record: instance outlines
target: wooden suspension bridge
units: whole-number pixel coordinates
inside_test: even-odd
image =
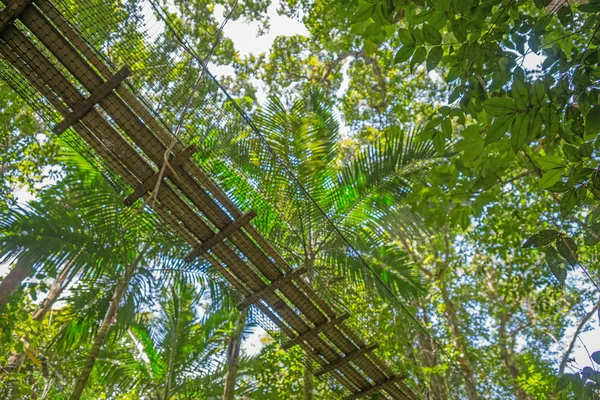
[[[194,146],[185,147],[156,119],[145,105],[123,82],[133,74],[128,67],[113,71],[50,0],[1,0],[4,7],[0,9],[0,56],[62,116],[63,120],[52,129],[57,135],[71,128],[130,188],[130,194],[123,201],[130,206],[140,199],[155,194],[154,210],[195,249],[186,257],[187,261],[203,256],[243,297],[239,309],[255,306],[290,338],[283,348],[299,346],[322,366],[314,372],[317,377],[328,374],[338,381],[348,392],[347,399],[358,399],[377,394],[393,399],[415,399],[419,398],[405,383],[406,375],[393,373],[387,364],[373,352],[379,346],[375,343],[366,343],[357,332],[346,324],[347,313],[337,314],[327,302],[313,290],[304,278],[305,268],[292,268],[251,223],[256,212],[242,213],[192,157],[197,151]],[[160,172],[165,159],[170,166]]]

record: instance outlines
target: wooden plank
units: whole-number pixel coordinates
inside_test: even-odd
[[[297,269],[289,272],[283,277],[279,279],[274,281],[269,285],[263,289],[248,296],[244,299],[242,303],[237,306],[240,311],[247,308],[251,305],[257,303],[261,299],[266,297],[266,295],[272,293],[280,288],[284,285],[289,283],[293,280],[296,280],[306,273],[307,269],[305,267],[301,267]]]
[[[237,219],[206,241],[202,243],[202,245],[184,257],[185,262],[189,262],[213,248],[214,246],[228,238],[235,232],[251,221],[252,219],[256,217],[256,212],[252,210],[238,219]]]
[[[315,377],[319,377],[327,373],[340,368],[343,365],[353,361],[378,348],[379,348],[379,344],[375,343],[366,346],[362,348],[348,354],[337,361],[329,364],[323,367],[315,373]]]
[[[64,120],[58,124],[53,129],[54,134],[60,134],[73,125],[87,114],[99,103],[105,98],[125,80],[132,72],[128,67],[124,67],[102,84],[88,97],[75,108],[70,114],[66,116]]]
[[[157,181],[161,171],[158,171],[150,178],[134,189],[134,192],[132,193],[124,199],[124,205],[130,206],[138,199],[155,188]],[[183,150],[179,155],[174,155],[169,162],[169,163],[173,168],[178,167],[184,163],[186,159],[190,158],[192,155],[198,151],[196,147],[192,145]],[[169,176],[169,169],[167,168],[164,176]]]
[[[373,386],[366,390],[347,396],[344,400],[354,400],[362,398],[376,393],[381,390],[386,390],[389,386],[393,384],[401,381],[405,379],[405,375],[395,375]]]
[[[25,10],[32,4],[32,0],[12,0],[0,13],[0,33],[4,31],[4,29],[22,15]]]
[[[288,311],[294,314],[291,310],[286,309],[285,307],[283,310],[278,310],[279,313],[283,315],[286,320],[287,320],[292,317],[288,315]],[[273,302],[276,302],[277,297],[269,295],[270,300],[268,301],[270,305],[273,305]],[[306,301],[310,302],[310,297],[305,294],[306,293],[299,292],[299,293],[303,299],[306,298]],[[186,210],[181,214],[180,218],[186,218],[185,214],[191,212],[190,208],[186,208]],[[311,341],[315,341],[319,343],[323,342],[322,341],[318,336],[315,337],[310,339]],[[297,332],[299,331],[297,322],[301,321],[299,320],[295,323],[291,324]],[[240,263],[240,267],[243,263],[245,269],[249,270],[249,269],[244,263],[241,259],[236,260]],[[227,247],[220,244],[218,244],[219,247],[223,248]],[[98,135],[98,131],[96,134],[98,137],[102,137],[102,135]],[[176,197],[178,196],[173,193],[170,194]],[[354,371],[353,367],[349,372],[350,372]],[[248,250],[247,246],[243,246],[247,249],[245,250],[248,251]],[[327,350],[329,350],[329,346],[326,346]],[[192,215],[188,215],[188,217],[192,217]],[[221,254],[216,256],[221,257]],[[328,360],[332,357],[327,357]],[[337,358],[335,357],[332,359],[334,360]],[[344,371],[345,375],[346,374],[348,373]],[[251,251],[254,249],[248,249]],[[295,315],[291,315],[295,317],[297,317]],[[293,318],[291,319],[295,319],[297,318]],[[182,199],[177,198],[180,200]],[[372,379],[375,380],[376,382],[376,379]],[[341,335],[341,330],[340,333]]]
[[[302,342],[310,339],[317,336],[317,335],[325,330],[325,329],[333,327],[338,324],[349,318],[349,314],[347,312],[320,325],[316,326],[312,329],[296,337],[283,345],[282,348],[286,350]]]

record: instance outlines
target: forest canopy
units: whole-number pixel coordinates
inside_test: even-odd
[[[600,0],[218,0],[173,0],[164,8],[195,54],[203,56],[239,109],[248,115],[283,168],[298,181],[277,183],[277,191],[294,194],[266,210],[288,222],[297,217],[294,205],[313,200],[370,270],[365,273],[315,214],[302,215],[300,234],[288,234],[267,215],[262,221],[277,237],[285,255],[313,271],[305,281],[361,318],[361,328],[383,345],[377,353],[395,369],[407,371],[407,383],[422,399],[600,399]],[[199,262],[183,263],[185,243],[169,231],[154,230],[156,216],[149,208],[127,209],[101,172],[75,151],[8,84],[0,83],[0,394],[3,398],[208,399],[337,399],[340,390],[328,380],[314,378],[300,348],[283,349],[281,331],[264,332],[248,312],[238,310],[234,300]],[[202,145],[202,157],[220,167],[219,181],[236,204],[248,201],[256,187],[269,187],[271,168],[254,161],[243,135],[211,136]],[[268,52],[257,54],[238,48],[222,23],[245,22],[268,36],[275,9],[278,19],[303,25],[305,33],[276,35]],[[123,30],[109,40],[136,39],[135,10],[144,1],[102,1],[100,6],[115,9],[114,19],[123,18]],[[142,71],[160,70],[166,60],[147,56]],[[128,48],[106,45],[115,61],[127,57]],[[387,288],[374,294],[368,289],[371,278]],[[241,169],[219,161],[224,154],[245,167]],[[154,85],[170,88],[165,76],[157,74]],[[84,2],[69,2],[75,16]],[[99,18],[89,30],[100,30],[104,21]]]

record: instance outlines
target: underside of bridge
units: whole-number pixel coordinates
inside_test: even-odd
[[[327,218],[327,212],[314,203],[301,184],[280,184],[295,182],[244,113],[205,69],[204,63],[161,15],[161,11],[155,4],[143,2],[121,20],[98,12],[98,4],[74,6],[61,0],[4,0],[0,10],[0,78],[5,80],[35,108],[56,134],[99,167],[127,205],[133,207],[152,207],[164,224],[189,244],[187,262],[199,261],[219,273],[218,278],[236,300],[240,309],[251,308],[253,317],[269,330],[280,330],[287,338],[284,348],[300,345],[309,359],[315,375],[327,379],[349,400],[378,394],[391,399],[418,399],[408,385],[415,380],[409,372],[390,368],[378,354],[380,345],[365,339],[370,333],[359,330],[361,317],[347,312],[343,304],[336,304],[335,291],[316,284],[319,269],[305,259],[287,254],[278,247],[278,238],[298,234],[297,224],[310,213],[322,221],[320,229],[335,238],[329,243],[350,258],[361,259]],[[231,179],[239,162],[257,165],[272,176],[260,182],[245,169],[244,179]],[[233,155],[230,146],[245,146],[245,160]],[[161,71],[149,71],[146,67],[152,65],[167,65]],[[135,17],[138,30],[128,31]],[[287,217],[281,217],[284,207]]]

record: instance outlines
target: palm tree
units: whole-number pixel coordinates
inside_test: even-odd
[[[381,251],[382,239],[368,232],[363,220],[375,204],[399,202],[410,190],[413,181],[424,177],[429,167],[440,161],[431,143],[415,141],[416,135],[392,128],[382,132],[377,130],[373,139],[355,149],[345,147],[331,103],[322,92],[310,88],[303,97],[285,105],[278,97],[270,97],[264,107],[256,113],[255,122],[262,136],[233,129],[227,135],[227,128],[207,137],[204,147],[207,162],[219,181],[238,203],[260,209],[256,222],[291,263],[305,266],[309,271],[308,280],[314,287],[335,289],[336,280],[340,273],[350,277],[357,286],[365,285],[378,290],[385,296],[390,296],[389,291],[380,284],[381,280],[401,296],[416,296],[421,290],[420,279],[415,273],[404,253],[396,247],[388,247]],[[405,209],[400,221],[409,226],[419,224],[419,218]],[[312,377],[307,367],[305,377],[305,399],[312,398]],[[369,262],[378,278],[377,280],[361,261],[361,257]],[[353,251],[337,231],[338,227],[349,238]],[[342,289],[336,295],[343,297]]]
[[[131,393],[138,397],[165,400],[176,398],[192,398],[196,399],[217,398],[222,391],[224,366],[217,361],[223,357],[227,326],[231,320],[231,313],[224,309],[210,310],[201,306],[203,301],[210,301],[210,295],[204,286],[198,290],[197,285],[183,280],[176,280],[173,285],[162,292],[157,310],[139,314],[134,325],[129,326],[125,351],[122,345],[112,346],[102,352],[101,363],[98,373],[98,378],[104,385],[118,387],[121,393]]]
[[[6,288],[12,293],[16,291],[25,278],[35,271],[52,276],[63,266],[54,286],[37,314],[37,318],[41,318],[45,312],[64,290],[68,282],[77,274],[78,281],[73,290],[76,294],[93,293],[74,312],[71,324],[64,329],[62,337],[69,337],[69,326],[85,321],[89,332],[95,332],[94,342],[78,377],[71,398],[78,399],[81,395],[100,351],[106,340],[117,316],[117,311],[122,304],[133,299],[137,307],[141,307],[145,296],[143,292],[154,278],[146,267],[158,268],[167,265],[174,271],[181,265],[181,253],[190,250],[158,223],[154,215],[146,210],[127,209],[117,194],[100,173],[82,158],[69,154],[67,159],[70,163],[63,180],[40,196],[40,200],[32,202],[26,207],[18,207],[5,213],[0,220],[0,261],[17,260],[16,266],[11,270]],[[131,289],[128,284],[135,279],[140,283]]]

